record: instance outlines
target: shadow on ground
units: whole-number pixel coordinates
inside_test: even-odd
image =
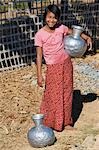
[[[85,95],[82,95],[80,90],[74,90],[73,95],[73,104],[72,111],[73,125],[75,124],[79,117],[82,111],[83,107],[83,103],[86,103],[94,101],[98,98],[96,97],[99,97],[97,94],[93,93],[89,93]]]

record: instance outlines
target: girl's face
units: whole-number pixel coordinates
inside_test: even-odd
[[[46,16],[46,20],[45,20],[47,25],[49,28],[53,28],[56,24],[58,21],[59,20],[55,18],[55,14],[51,13],[53,12],[48,12]]]

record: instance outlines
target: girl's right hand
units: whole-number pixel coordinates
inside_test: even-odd
[[[43,87],[43,77],[42,76],[38,76],[37,81],[38,86]]]

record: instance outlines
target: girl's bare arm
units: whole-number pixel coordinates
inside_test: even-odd
[[[37,56],[36,60],[37,66],[37,82],[40,87],[42,87],[42,79],[43,81],[42,76],[42,48],[40,47],[36,47]]]

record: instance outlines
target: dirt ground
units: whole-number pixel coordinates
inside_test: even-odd
[[[32,66],[25,67],[17,70],[4,72],[0,74],[0,150],[35,150],[36,148],[31,147],[28,142],[27,137],[27,133],[29,129],[29,128],[33,127],[33,122],[31,118],[32,114],[38,113],[40,104],[42,98],[43,90],[45,89],[39,88],[37,87],[36,80],[36,67],[34,63]],[[39,148],[42,150],[69,150],[72,146],[76,146],[81,144],[88,135],[95,135],[93,136],[99,135],[99,96],[99,88],[97,88],[95,83],[92,88],[94,92],[91,96],[87,97],[81,94],[78,98],[78,102],[76,102],[77,110],[78,111],[79,111],[78,115],[76,115],[75,123],[74,127],[78,129],[73,131],[69,131],[65,130],[62,132],[55,132],[55,137],[56,135],[57,140],[54,145],[43,148]],[[74,75],[74,90],[79,93],[79,89],[81,92],[86,87],[83,87],[81,83],[86,82],[83,76],[84,75],[78,74],[75,70]],[[86,58],[82,59],[83,58],[77,59],[79,58],[73,59],[73,62],[75,68],[75,65],[82,61],[86,63],[87,61],[89,64],[93,61],[96,61],[95,66],[98,70],[99,68],[99,54],[98,54],[91,56],[87,56]],[[45,67],[43,64],[43,76],[45,73]],[[89,85],[90,85],[90,80],[88,81]],[[91,97],[94,96],[93,98]]]

